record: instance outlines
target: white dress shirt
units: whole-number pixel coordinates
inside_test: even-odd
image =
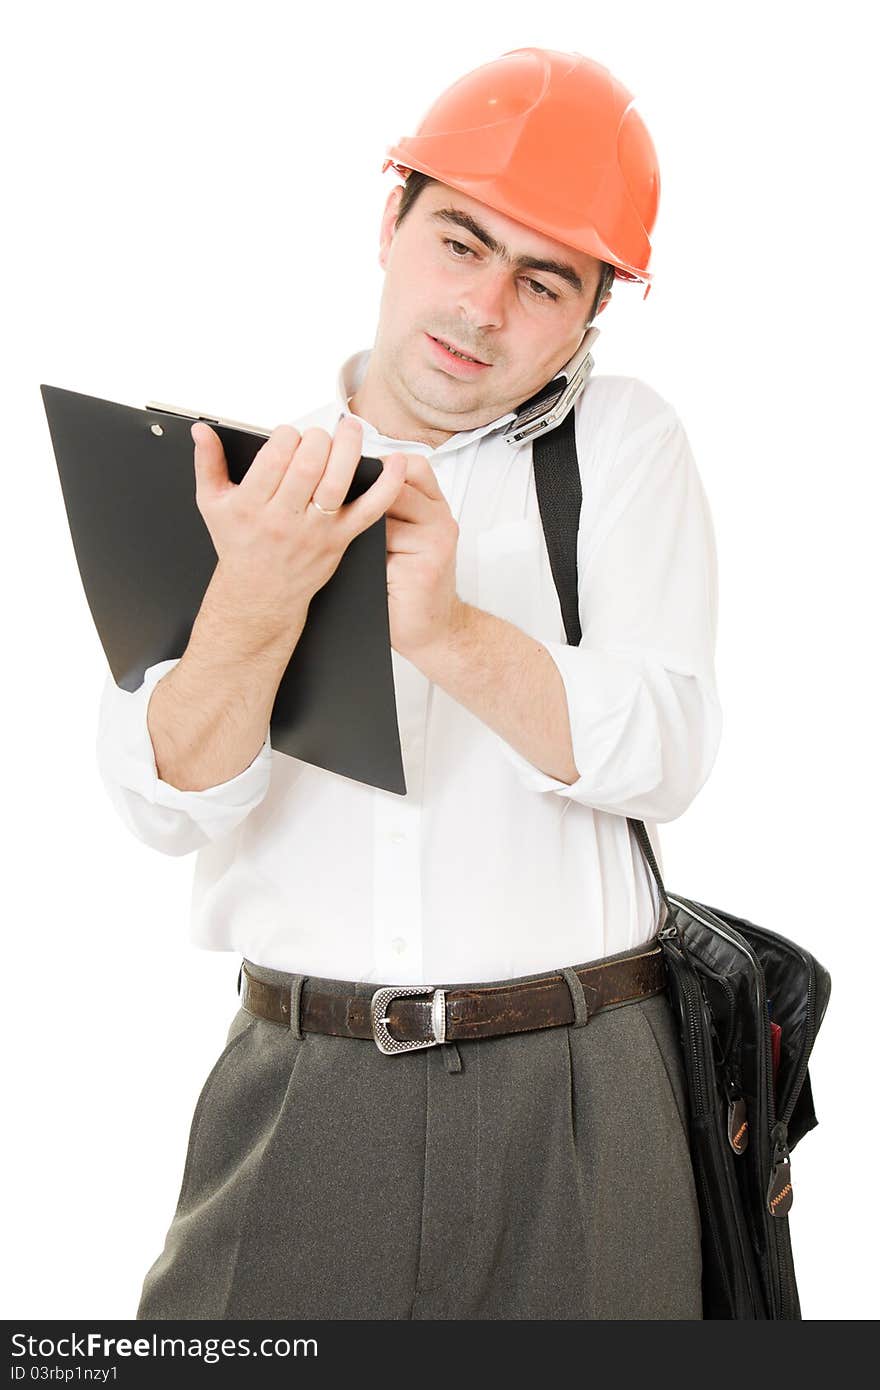
[[[363,454],[376,457],[401,449],[426,455],[459,526],[457,586],[461,599],[511,622],[545,645],[564,680],[578,780],[569,785],[544,773],[395,651],[392,658],[407,795],[378,790],[271,749],[269,734],[252,764],[230,780],[205,790],[181,791],[159,779],[146,716],[152,687],[179,658],[151,666],[137,692],[122,691],[108,673],[101,701],[96,754],[102,779],[126,827],[145,844],[170,856],[195,852],[190,938],[200,948],[233,951],[254,962],[304,974],[370,982],[436,985],[498,980],[586,962],[645,942],[659,926],[657,890],[624,817],[644,819],[662,867],[655,825],[681,816],[708,777],[720,743],[721,715],[714,674],[718,564],[709,507],[683,426],[672,406],[638,378],[592,375],[574,409],[583,498],[578,544],[581,645],[568,646],[540,522],[528,440],[514,449],[500,437],[513,414],[450,438],[438,447],[384,437],[363,420]],[[365,371],[369,350],[350,357],[339,372],[336,399],[293,424],[323,427],[332,435]]]

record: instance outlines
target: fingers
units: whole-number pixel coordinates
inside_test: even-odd
[[[200,502],[213,500],[231,487],[223,446],[218,436],[206,423],[198,422],[191,427],[191,434],[194,444],[194,468],[196,484],[196,497]]]
[[[442,512],[438,510],[436,502],[405,480],[391,508],[390,514],[407,522],[413,522],[427,525],[437,520],[446,513],[445,498]]]
[[[312,494],[313,499],[328,511],[343,505],[361,457],[363,427],[353,416],[343,416],[338,423],[329,450],[324,470]]]
[[[349,541],[388,512],[406,523],[428,523],[433,519],[435,503],[446,501],[429,461],[420,455],[397,452],[382,458],[382,472],[370,488],[349,505],[342,507],[361,457],[362,425],[353,416],[342,416],[333,436],[317,426],[300,433],[292,424],[276,426],[251,463],[238,489],[241,497],[261,506],[272,502],[296,515],[305,513],[312,498],[330,512],[342,506],[335,523],[344,528]],[[232,487],[220,437],[203,421],[191,425],[198,498],[211,501]]]
[[[324,429],[315,426],[304,431],[294,458],[277,491],[275,502],[291,514],[304,512],[313,496],[327,510],[335,509],[344,500],[360,458],[361,438],[360,425],[349,417],[342,417],[333,437]]]
[[[296,469],[286,478],[284,488],[279,489],[278,500],[302,512],[313,498],[330,513],[345,502],[360,460],[360,448],[363,437],[360,422],[352,416],[343,416],[331,438],[326,430],[305,430],[296,461]]]
[[[444,500],[444,495],[437,480],[436,475],[427,458],[422,455],[409,453],[405,455],[407,464],[406,479],[407,483],[428,497],[434,500]]]
[[[294,426],[284,424],[276,427],[262,446],[249,466],[239,487],[241,497],[259,505],[268,503],[275,495],[284,479],[301,443],[302,436]]]
[[[382,459],[382,472],[372,485],[359,497],[345,507],[340,516],[341,523],[345,526],[349,540],[362,532],[384,515],[397,497],[405,481],[406,456],[398,452]]]

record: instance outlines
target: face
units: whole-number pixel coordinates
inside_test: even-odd
[[[423,189],[397,229],[393,226],[403,189],[398,185],[389,195],[382,221],[380,263],[386,269],[379,323],[369,368],[375,391],[379,374],[387,412],[399,420],[415,421],[423,429],[450,433],[479,427],[515,408],[542,386],[569,360],[581,342],[600,278],[600,261],[544,236],[446,185],[431,182]],[[479,360],[480,366],[457,359],[441,345],[441,341]]]

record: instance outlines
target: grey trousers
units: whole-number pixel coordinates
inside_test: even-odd
[[[289,1027],[258,1019],[239,1008],[194,1109],[178,1202],[162,1251],[145,1276],[137,1319],[702,1319],[700,1220],[687,1138],[685,1080],[677,1033],[666,992],[598,1012],[586,1022],[384,1056],[371,1041],[300,1032],[298,1015]],[[258,978],[328,991],[372,995],[378,985],[292,975],[246,962]]]

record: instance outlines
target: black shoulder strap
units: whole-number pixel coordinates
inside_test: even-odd
[[[578,602],[577,543],[582,497],[582,491],[576,443],[574,406],[554,429],[536,435],[532,444],[533,468],[540,514],[552,572],[559,599],[567,640],[570,645],[579,645],[582,635]],[[668,913],[672,911],[644,822],[628,817]]]
[[[560,423],[550,431],[542,431],[533,441],[533,465],[539,509],[552,571],[560,603],[567,640],[570,645],[579,645],[582,635],[578,608],[577,543],[582,496],[582,489],[576,449],[575,411],[573,406]]]

